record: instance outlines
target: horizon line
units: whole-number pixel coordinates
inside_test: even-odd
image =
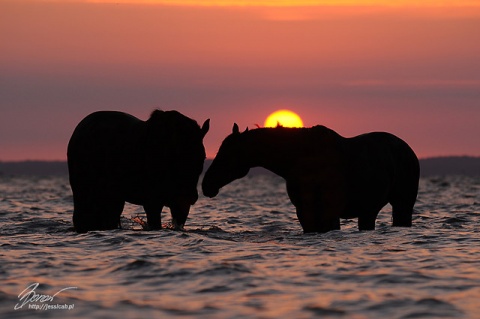
[[[9,163],[36,163],[34,162],[41,163],[67,163],[67,159],[24,159],[4,160],[0,159],[0,164]],[[475,158],[480,159],[480,155],[467,155],[463,154],[465,155],[437,155],[424,157],[420,157],[417,159],[422,160],[432,159],[443,158]],[[207,157],[206,160],[214,160],[214,157]]]

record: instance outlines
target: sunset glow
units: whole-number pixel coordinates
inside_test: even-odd
[[[408,6],[432,6],[436,7],[445,6],[479,6],[478,1],[470,0],[447,0],[443,1],[431,0],[417,1],[419,0],[400,0],[396,1],[386,0],[363,0],[359,1],[351,0],[336,0],[334,1],[328,0],[244,0],[85,0],[86,2],[95,3],[135,3],[154,4],[180,6],[220,6],[224,7],[231,6],[244,6],[267,7],[295,7],[318,6],[385,6],[389,7]]]
[[[202,123],[210,117],[212,126],[204,140],[207,157],[213,157],[234,122],[243,128],[262,123],[273,107],[296,107],[306,126],[325,125],[348,137],[371,131],[389,131],[408,141],[420,157],[456,155],[480,155],[477,138],[480,134],[478,98],[480,90],[480,43],[477,38],[480,27],[480,1],[354,0],[289,0],[0,0],[0,30],[4,31],[0,43],[0,138],[0,161],[34,159],[65,160],[68,140],[79,121],[90,113],[100,110],[124,111],[145,120],[153,109],[176,110]]]
[[[264,127],[275,127],[279,126],[288,127],[303,127],[303,122],[301,118],[295,113],[291,111],[287,110],[278,110],[268,116],[265,122]]]

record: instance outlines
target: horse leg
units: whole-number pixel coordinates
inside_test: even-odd
[[[405,206],[404,205],[392,204],[393,223],[392,226],[397,227],[411,227],[412,223],[413,205],[409,205]]]
[[[318,225],[317,232],[321,232],[322,233],[327,232],[333,230],[340,230],[340,218],[337,216],[332,216],[333,214],[328,215],[324,214],[327,216],[322,216],[322,217],[318,223]]]
[[[340,230],[340,218],[339,218],[343,203],[340,196],[332,196],[331,192],[324,192],[322,193],[318,185],[313,185],[309,183],[303,183],[295,181],[287,181],[287,192],[293,205],[296,207],[297,215],[299,221],[305,233],[314,232],[327,232],[331,230]]]
[[[318,232],[317,228],[315,216],[315,213],[313,209],[302,204],[302,206],[301,207],[297,207],[297,216],[300,223],[303,229],[304,233],[314,232]]]
[[[389,196],[389,201],[392,207],[393,222],[392,226],[407,227],[412,227],[412,217],[414,205],[416,201],[418,192],[419,172],[415,168],[405,167],[404,170],[405,174],[401,175],[396,181]]]
[[[310,197],[310,194],[305,194],[302,199],[301,205],[297,209],[297,215],[300,222],[305,233],[314,232],[319,232],[324,233],[333,230],[340,230],[340,220],[336,205],[322,204],[318,202],[314,195]]]
[[[157,230],[162,228],[161,223],[161,215],[163,207],[163,205],[144,205],[144,207],[147,217],[147,221],[148,229],[151,230]]]
[[[345,208],[345,204],[346,202],[344,194],[340,184],[336,183],[330,183],[316,188],[315,206],[317,211],[317,226],[320,232],[326,232],[332,230],[340,230],[340,217]]]
[[[360,231],[367,230],[374,230],[375,228],[375,224],[377,216],[379,212],[378,210],[376,213],[370,214],[363,214],[358,217],[358,227]]]
[[[120,217],[124,207],[124,201],[106,192],[98,192],[94,194],[94,192],[74,193],[74,209],[73,220],[74,226],[77,232],[82,233],[94,230],[104,230],[115,229],[120,226]]]
[[[412,227],[412,219],[413,209],[416,199],[416,192],[409,194],[398,194],[398,193],[391,197],[390,203],[392,206],[393,223],[392,226],[403,227]]]
[[[99,220],[100,230],[107,230],[120,228],[121,224],[120,223],[120,217],[123,211],[125,203],[122,199],[107,197],[98,204],[100,204],[97,208]]]
[[[73,222],[75,230],[79,233],[85,233],[95,228],[94,224],[95,218],[93,214],[93,203],[92,198],[85,193],[78,190],[73,192],[74,206],[73,218]]]

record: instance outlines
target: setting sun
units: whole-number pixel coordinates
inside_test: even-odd
[[[275,127],[278,125],[286,127],[303,127],[303,122],[301,118],[295,113],[291,111],[283,109],[285,110],[279,110],[269,115],[266,120],[264,126],[267,127]]]

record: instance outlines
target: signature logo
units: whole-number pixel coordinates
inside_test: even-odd
[[[72,289],[77,289],[77,287],[67,287],[60,290],[53,295],[41,294],[37,293],[36,290],[40,283],[33,283],[27,287],[18,295],[19,301],[20,302],[15,305],[14,310],[22,309],[27,304],[29,309],[41,310],[58,309],[64,309],[69,310],[73,309],[74,305],[50,304],[50,302],[53,302],[56,296],[60,294],[61,292]]]

